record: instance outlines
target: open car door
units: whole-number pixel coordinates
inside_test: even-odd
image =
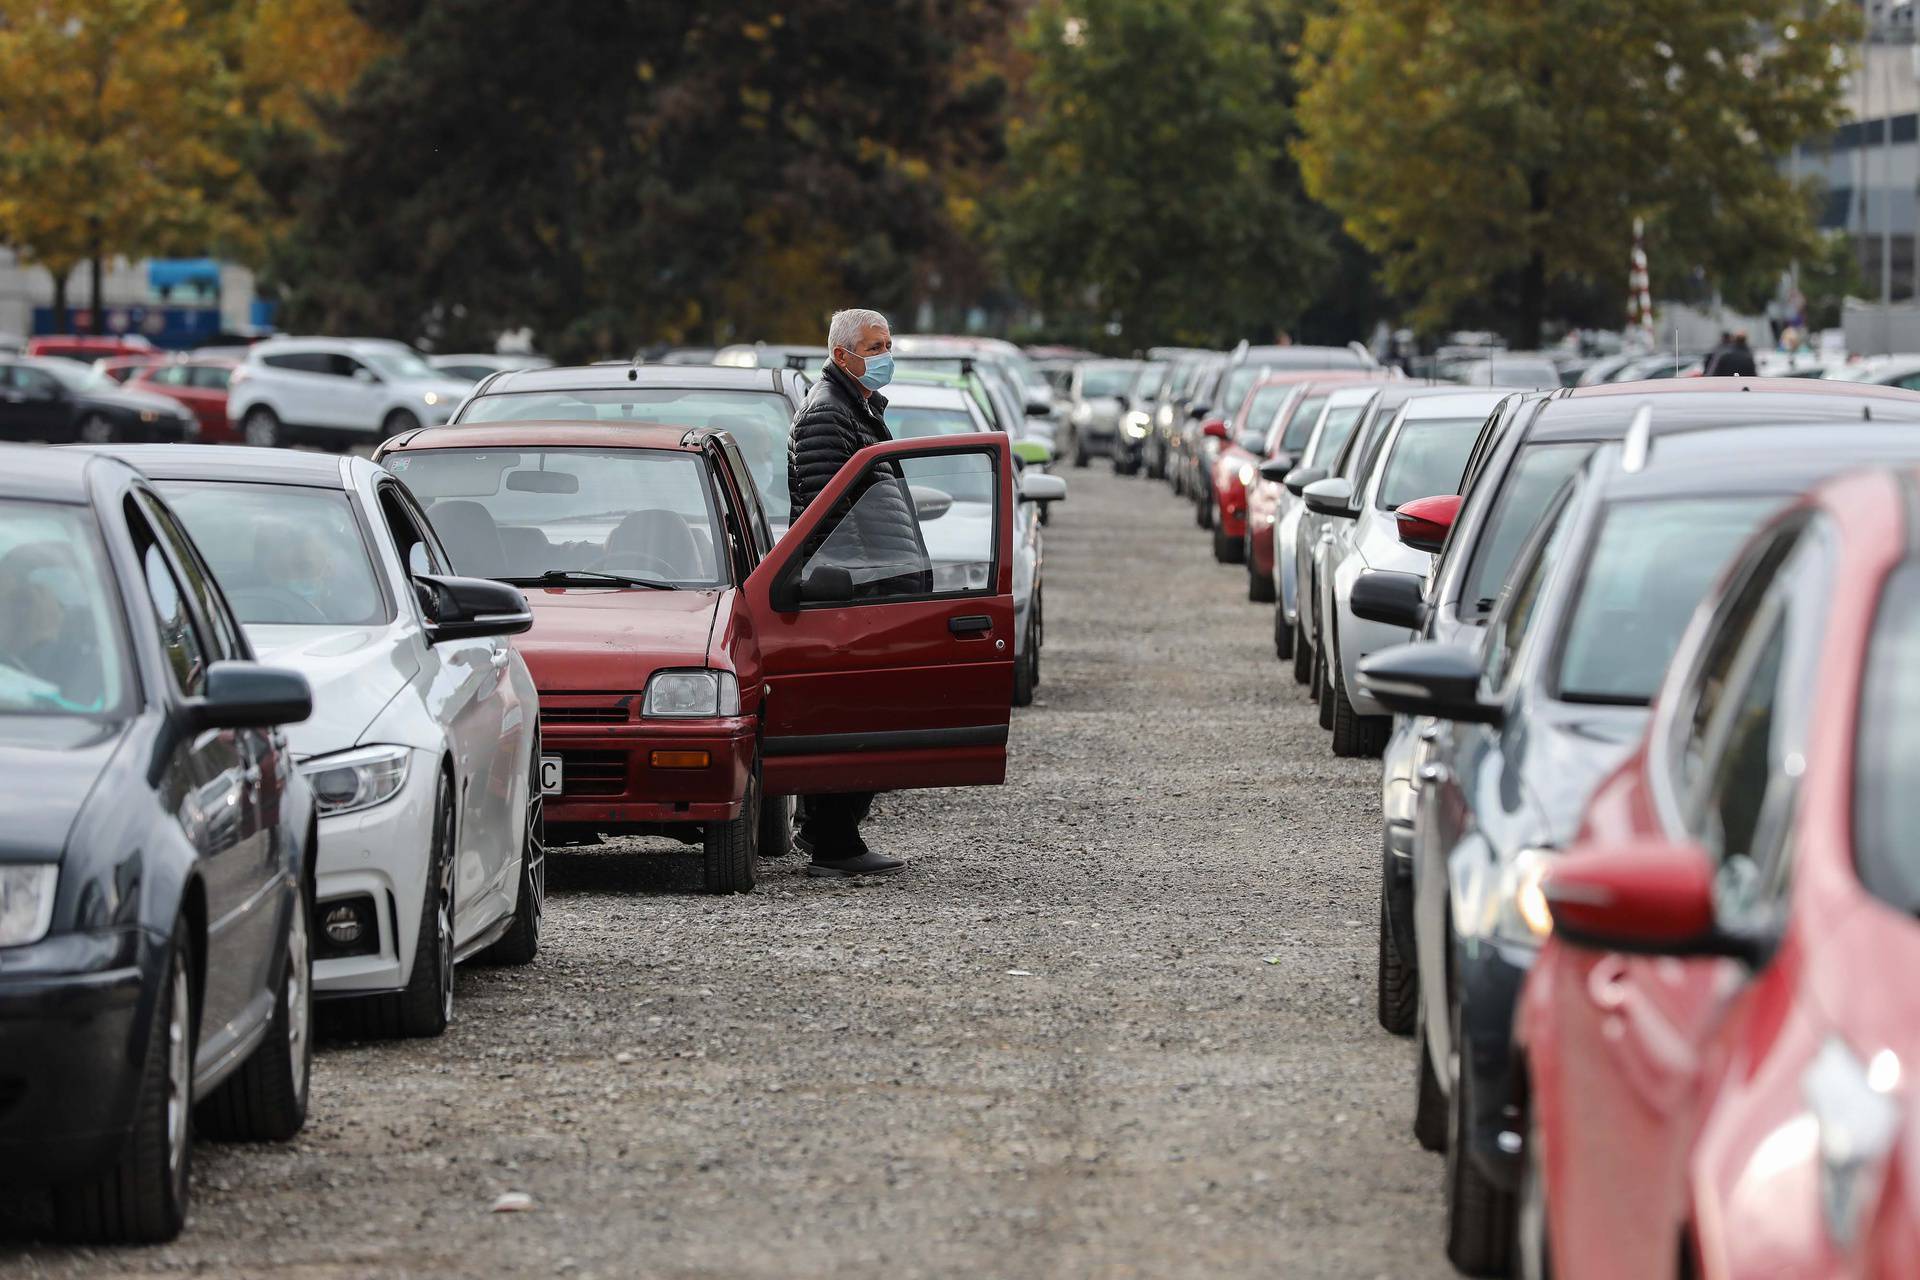
[[[768,794],[808,794],[998,784],[1004,781],[1014,658],[1012,531],[1013,502],[1009,439],[1003,433],[972,433],[872,445],[855,455],[743,583],[741,621],[754,628],[759,650],[764,782]]]

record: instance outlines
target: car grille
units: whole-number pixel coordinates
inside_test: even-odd
[[[637,694],[542,694],[540,716],[543,725],[620,724],[630,721]]]
[[[627,754],[622,752],[596,751],[561,751],[563,774],[563,796],[618,796],[626,791]]]

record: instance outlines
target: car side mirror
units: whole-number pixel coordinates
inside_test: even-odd
[[[1203,436],[1224,441],[1229,438],[1229,428],[1223,419],[1215,418],[1207,421],[1203,424],[1201,431]]]
[[[427,638],[431,645],[454,640],[488,638],[524,633],[533,626],[533,614],[523,594],[514,586],[491,579],[417,573],[413,579],[425,614]]]
[[[1025,400],[1024,410],[1027,416],[1045,417],[1053,414],[1054,406],[1050,397],[1046,397],[1030,395]]]
[[[1273,483],[1283,483],[1288,475],[1294,468],[1294,462],[1290,455],[1282,453],[1260,463],[1259,473],[1263,479]]]
[[[1296,467],[1288,472],[1282,479],[1283,486],[1296,497],[1303,496],[1305,489],[1312,484],[1327,478],[1328,472],[1326,468],[1314,467]]]
[[[1464,646],[1418,642],[1385,648],[1362,660],[1357,673],[1359,687],[1392,712],[1469,723],[1498,724],[1503,717],[1503,707],[1480,699],[1481,662],[1476,652]]]
[[[953,504],[953,496],[942,490],[927,486],[909,485],[917,518],[923,523],[937,519],[945,515]]]
[[[1442,552],[1462,504],[1462,498],[1457,495],[1441,495],[1417,499],[1401,504],[1395,513],[1398,538],[1404,546],[1437,555]]]
[[[1541,887],[1558,934],[1569,943],[1591,949],[1653,955],[1728,957],[1752,964],[1763,963],[1772,950],[1772,937],[1722,927],[1716,908],[1717,870],[1705,849],[1693,842],[1650,840],[1618,846],[1577,848],[1556,859]]]
[[[1425,582],[1418,574],[1367,569],[1358,576],[1350,590],[1350,607],[1355,616],[1361,619],[1410,630],[1420,630],[1426,621]]]
[[[1305,487],[1301,494],[1309,511],[1335,518],[1351,518],[1354,514],[1352,485],[1345,477],[1333,476],[1313,482]]]
[[[850,571],[841,565],[817,565],[809,571],[800,585],[799,602],[809,604],[844,604],[853,600],[853,584]]]
[[[1188,410],[1188,416],[1193,419],[1201,419],[1205,417],[1210,410],[1210,405],[1202,403],[1197,403],[1190,406]]]
[[[1067,494],[1067,484],[1063,478],[1042,472],[1029,471],[1022,474],[1019,484],[1020,500],[1044,504],[1064,500]]]
[[[219,661],[208,666],[203,694],[187,703],[187,715],[193,730],[258,728],[302,722],[312,715],[312,692],[306,677],[298,672],[245,661]]]

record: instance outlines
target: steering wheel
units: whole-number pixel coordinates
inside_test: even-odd
[[[596,571],[625,574],[629,576],[642,576],[671,581],[683,576],[673,564],[662,558],[636,552],[619,552],[600,557],[589,568]]]
[[[325,624],[328,620],[324,612],[317,605],[296,593],[277,586],[242,588],[228,593],[235,612],[245,619],[264,622],[297,624],[308,623]],[[262,618],[256,616],[264,612],[273,616]]]

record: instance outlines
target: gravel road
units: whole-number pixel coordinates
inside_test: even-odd
[[[462,970],[453,1029],[436,1042],[322,1045],[308,1130],[287,1146],[198,1146],[193,1217],[177,1244],[143,1251],[69,1252],[36,1242],[33,1206],[0,1206],[0,1275],[623,1276],[1408,1277],[1449,1275],[1440,1252],[1439,1163],[1410,1138],[1411,1046],[1378,1030],[1371,1005],[1377,886],[1377,763],[1338,761],[1271,650],[1267,609],[1246,602],[1242,569],[1215,566],[1186,506],[1160,486],[1094,469],[1065,471],[1072,491],[1048,530],[1045,667],[1037,705],[1016,712],[1007,787],[883,796],[870,842],[912,860],[904,876],[858,886],[806,880],[797,857],[765,865],[762,887],[745,899],[699,897],[693,861],[631,842],[555,857],[546,948],[531,970]],[[531,1196],[531,1212],[488,1212],[510,1190]]]

